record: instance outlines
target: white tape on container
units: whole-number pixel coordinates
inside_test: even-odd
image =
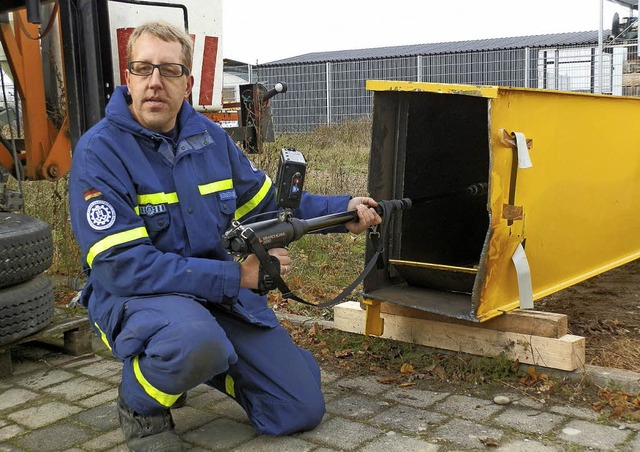
[[[528,168],[532,167],[532,163],[529,155],[529,151],[526,139],[523,133],[519,132],[514,132],[516,143],[518,158],[518,164],[519,168]]]
[[[520,242],[513,255],[512,260],[516,270],[519,294],[520,306],[521,309],[533,309],[533,296],[531,278],[531,274],[529,265],[524,248]]]

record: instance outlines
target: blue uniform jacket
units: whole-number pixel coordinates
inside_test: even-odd
[[[185,101],[179,115],[177,144],[167,137],[144,128],[134,120],[129,110],[126,87],[118,87],[106,108],[106,116],[79,140],[75,150],[70,177],[70,205],[72,226],[83,254],[83,266],[89,278],[80,300],[89,310],[90,321],[110,344],[121,317],[124,303],[131,298],[178,292],[206,303],[213,303],[255,324],[273,326],[277,324],[275,316],[266,303],[266,298],[246,289],[240,289],[240,265],[221,247],[220,238],[234,217],[241,220],[259,213],[277,210],[271,179],[254,166],[221,128],[198,113]],[[346,210],[349,196],[321,196],[304,193],[297,217],[308,218]]]

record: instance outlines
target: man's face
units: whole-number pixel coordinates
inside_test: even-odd
[[[149,76],[139,76],[132,74],[127,70],[125,74],[126,83],[132,99],[130,109],[135,119],[143,126],[155,132],[168,132],[173,128],[184,98],[190,94],[194,82],[192,75],[185,75],[175,78],[161,76],[160,71],[156,68]],[[150,35],[144,33],[135,42],[131,51],[131,61],[141,61],[154,64],[171,63],[183,63],[181,45],[177,42],[166,42]]]

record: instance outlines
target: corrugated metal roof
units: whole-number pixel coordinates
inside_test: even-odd
[[[310,53],[266,63],[259,66],[265,66],[330,62],[352,60],[361,60],[416,56],[417,55],[429,55],[470,52],[514,49],[518,48],[537,47],[573,46],[579,45],[598,44],[598,31],[585,31],[553,34],[498,38],[425,44],[406,45],[387,47],[332,51]],[[610,33],[607,29],[604,34],[606,40]]]
[[[637,10],[638,8],[638,0],[608,0],[613,3],[614,3],[627,7],[632,8]]]

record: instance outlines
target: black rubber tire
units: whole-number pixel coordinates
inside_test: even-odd
[[[11,343],[36,332],[48,325],[53,319],[54,306],[55,300],[53,286],[49,279],[43,275],[39,275],[34,278],[23,283],[0,290],[0,346]]]
[[[0,216],[0,287],[11,286],[26,281],[43,272],[51,266],[53,254],[53,246],[51,230],[48,224],[38,219],[26,215],[2,212]]]

